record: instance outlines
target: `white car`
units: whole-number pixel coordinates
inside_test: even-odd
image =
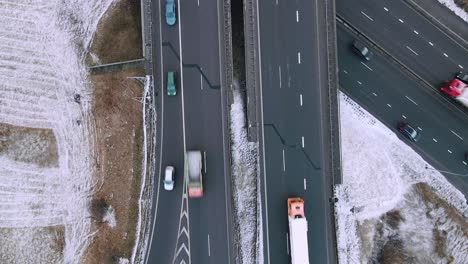
[[[164,189],[168,191],[169,191],[173,190],[174,186],[174,178],[175,170],[173,166],[168,166],[165,168],[164,185]]]

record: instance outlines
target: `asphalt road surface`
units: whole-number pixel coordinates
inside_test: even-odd
[[[333,195],[329,193],[330,175],[325,175],[323,168],[330,157],[323,155],[324,148],[329,148],[324,139],[327,128],[322,124],[324,95],[327,88],[326,47],[324,8],[322,1],[258,1],[259,34],[261,74],[261,107],[262,115],[260,119],[263,135],[260,140],[261,162],[261,169],[264,263],[290,263],[288,234],[287,197],[301,196],[305,201],[305,212],[308,223],[308,244],[311,263],[336,263],[336,259],[333,238],[334,229],[329,225],[330,207],[329,198]]]
[[[438,89],[442,82],[453,77],[455,73],[461,70],[468,70],[468,56],[467,41],[452,37],[420,14],[402,0],[389,0],[373,1],[361,0],[351,1],[339,0],[337,4],[337,15],[355,27],[362,33],[374,41],[401,62],[412,70],[419,76]]]
[[[226,163],[226,145],[224,111],[221,90],[223,62],[220,50],[222,31],[218,27],[222,9],[215,0],[208,1],[177,1],[177,24],[173,26],[166,25],[164,13],[165,7],[164,1],[153,2],[153,30],[155,82],[155,88],[159,91],[161,127],[161,137],[160,170],[155,175],[156,189],[154,195],[153,222],[150,246],[146,263],[232,263],[232,244],[230,230],[229,183]],[[204,197],[196,199],[188,198],[183,179],[185,150],[200,150],[204,153],[203,171]],[[164,190],[162,185],[164,170],[167,165],[176,166],[175,189],[170,192]],[[176,71],[177,96],[169,97],[166,93],[166,71]]]
[[[400,68],[377,52],[371,61],[363,61],[351,49],[352,41],[357,38],[338,22],[337,28],[338,44],[339,78],[342,90],[391,128],[395,128],[395,132],[406,142],[429,162],[439,169],[467,176],[446,175],[449,180],[466,195],[468,191],[468,167],[462,156],[468,151],[468,117],[460,111],[456,111],[442,100],[439,93],[429,90],[419,82],[402,72]],[[403,121],[407,122],[419,130],[422,135],[419,142],[413,143],[401,136],[396,129],[397,123]]]

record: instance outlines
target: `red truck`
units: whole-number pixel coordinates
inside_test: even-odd
[[[453,79],[446,81],[440,89],[441,89],[441,91],[451,96],[456,100],[465,106],[468,107],[468,73],[458,72]]]

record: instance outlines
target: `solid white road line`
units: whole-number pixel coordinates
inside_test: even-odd
[[[371,21],[374,21],[372,18],[362,11],[360,12]]]
[[[302,94],[300,94],[300,106],[303,106],[303,101]]]
[[[405,47],[410,50],[410,51],[416,55],[418,55],[418,53],[417,53],[412,49],[408,46]]]
[[[208,256],[211,256],[210,241],[210,236],[208,233],[208,240],[207,238],[208,246]]]
[[[412,102],[413,104],[418,105],[414,100],[407,96],[405,96],[408,100]]]
[[[463,138],[458,134],[452,130],[450,130],[451,132],[452,133],[456,136],[461,140],[463,140]]]
[[[283,171],[285,171],[285,152],[283,148],[282,153],[282,157],[283,167]]]
[[[299,51],[298,54],[298,64],[301,64],[301,55]]]
[[[270,238],[269,234],[268,203],[268,198],[266,172],[266,168],[265,155],[262,155],[263,173],[264,190],[263,190],[265,205],[265,213],[266,217],[264,218],[266,227],[266,238],[265,244],[267,252],[266,256],[264,256],[266,259],[265,263],[270,264],[270,251],[269,242]],[[257,41],[259,49],[258,56],[259,62],[259,74],[260,106],[260,124],[263,128],[264,124],[263,93],[262,76],[261,43],[260,32],[260,19],[257,19],[256,18],[257,26]],[[264,129],[261,129],[262,137],[262,152],[265,153],[265,136]],[[256,14],[257,18],[259,17],[259,8],[256,8]],[[257,7],[259,1],[255,0]]]
[[[371,71],[373,71],[373,69],[368,66],[368,65],[361,61],[362,66],[363,65]]]

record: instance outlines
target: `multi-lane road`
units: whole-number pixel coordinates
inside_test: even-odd
[[[164,1],[153,1],[153,62],[155,86],[158,93],[158,112],[160,152],[158,156],[150,245],[146,263],[234,263],[229,165],[229,152],[227,135],[223,44],[223,11],[218,0],[177,1],[177,25],[168,27],[164,20]],[[259,112],[260,182],[264,263],[288,263],[290,259],[286,201],[288,197],[299,196],[305,199],[305,210],[308,221],[309,254],[313,263],[337,263],[332,212],[332,187],[335,182],[328,168],[330,164],[329,123],[329,77],[327,57],[325,3],[321,1],[273,1],[257,1],[260,86],[258,106]],[[461,159],[468,148],[468,125],[466,112],[455,107],[436,90],[439,84],[459,70],[467,68],[468,55],[465,43],[440,29],[402,1],[341,1],[337,2],[337,16],[354,30],[338,25],[339,78],[343,90],[391,128],[399,121],[406,121],[416,126],[423,136],[421,141],[410,145],[436,167],[465,175],[468,167]],[[183,174],[185,150],[198,149],[204,153],[204,197],[200,199],[188,199],[184,185]],[[353,39],[360,39],[374,50],[375,56],[370,62],[361,61],[351,50],[350,45]],[[166,165],[176,166],[176,183],[173,192],[164,191],[161,184]],[[177,97],[168,97],[165,92],[165,76],[168,70],[176,71]],[[468,177],[446,175],[464,194],[468,193]]]
[[[224,154],[228,149],[226,134],[225,105],[221,87],[223,86],[223,41],[222,26],[222,9],[216,0],[208,1],[176,1],[177,23],[173,26],[168,26],[165,21],[165,1],[153,1],[153,53],[155,88],[158,92],[158,115],[161,120],[159,138],[161,143],[155,182],[156,189],[154,194],[150,245],[146,259],[147,263],[231,263],[232,240],[228,156]],[[184,184],[184,151],[194,149],[203,151],[204,197],[195,199],[188,198]],[[174,191],[164,191],[162,183],[165,168],[169,164],[176,168]],[[166,75],[168,71],[176,71],[177,96],[172,97],[166,95]]]
[[[467,68],[468,54],[465,43],[450,36],[402,1],[359,1],[351,3],[344,1],[337,1],[337,16],[351,27],[338,23],[338,34],[339,78],[342,89],[390,127],[395,128],[398,121],[406,121],[416,126],[422,135],[421,141],[411,146],[438,169],[451,172],[445,176],[463,193],[468,194],[468,175],[468,165],[464,159],[464,155],[468,150],[468,114],[453,105],[451,101],[439,92],[438,88],[443,81],[452,77],[458,71]],[[351,50],[352,39],[360,39],[369,46],[376,56],[370,62],[362,62]]]
[[[326,104],[329,94],[327,59],[325,4],[321,1],[258,1],[258,30],[260,53],[260,140],[260,171],[262,207],[264,263],[288,263],[290,259],[288,231],[287,208],[286,202],[288,197],[302,197],[305,201],[305,213],[308,220],[308,241],[311,263],[336,263],[334,243],[334,232],[330,200],[333,181],[331,173],[327,168],[331,162],[327,152],[331,147],[326,140],[330,131],[327,122],[328,116]]]

